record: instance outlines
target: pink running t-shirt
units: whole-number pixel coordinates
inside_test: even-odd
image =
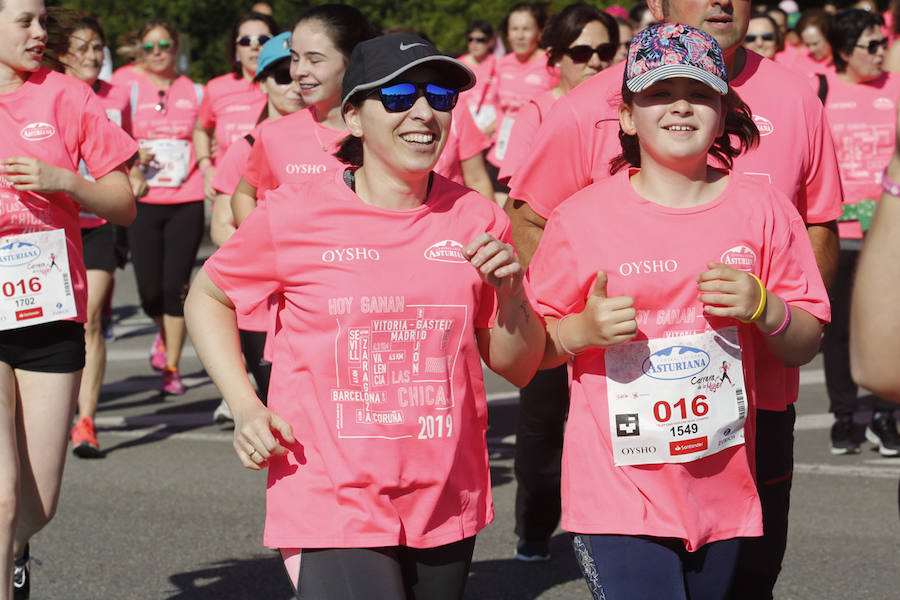
[[[885,72],[881,77],[866,83],[850,84],[833,73],[827,75],[828,87],[825,110],[835,142],[845,202],[853,205],[864,199],[879,199],[881,195],[881,184],[882,174],[894,151],[897,114],[896,102],[900,94],[900,74]],[[859,221],[838,222],[840,234],[845,238],[863,238]],[[819,78],[811,77],[810,82],[818,88]]]
[[[488,93],[491,100],[497,107],[498,111],[494,135],[495,145],[488,155],[488,161],[499,167],[504,159],[510,131],[514,125],[517,113],[528,101],[553,88],[560,82],[559,68],[548,66],[546,54],[540,49],[531,60],[522,63],[513,52],[500,58],[497,65],[497,74],[494,86]]]
[[[203,88],[184,76],[179,76],[167,90],[161,90],[144,75],[136,75],[130,87],[133,114],[132,123],[134,137],[141,145],[173,142],[186,147],[185,158],[179,161],[188,175],[179,185],[163,186],[150,185],[150,191],[138,201],[150,204],[176,204],[202,200],[204,196],[202,175],[197,167],[197,160],[193,149],[192,136],[203,94]],[[152,166],[150,171],[144,173],[148,178],[152,172]],[[164,110],[155,109],[162,103]]]
[[[236,188],[239,183],[251,152],[252,147],[247,137],[248,135],[255,140],[259,130],[255,129],[249,133],[239,138],[232,144],[221,158],[211,183],[212,187],[219,193],[233,195]]]
[[[799,256],[814,260],[804,224],[786,198],[775,188],[733,173],[723,194],[702,206],[678,209],[646,201],[633,190],[626,171],[584,188],[553,211],[527,274],[542,314],[559,317],[582,311],[601,268],[608,275],[607,296],[633,296],[639,329],[637,340],[667,338],[738,326],[749,405],[744,443],[691,462],[628,466],[615,466],[611,436],[605,360],[607,349],[592,348],[574,357],[570,407],[562,463],[562,527],[571,532],[681,538],[689,552],[715,540],[762,535],[761,513],[754,478],[754,388],[754,351],[763,340],[756,326],[730,319],[705,316],[697,292],[697,278],[708,261],[726,261],[730,255],[762,279],[771,292],[827,322],[829,315],[827,296],[818,271],[807,272]],[[709,365],[691,383],[704,390],[715,365]]]
[[[110,78],[109,83],[115,87],[126,89],[130,89],[132,82],[143,75],[133,62],[123,66],[115,70]]]
[[[213,158],[216,166],[232,143],[249,132],[255,127],[261,112],[266,103],[266,96],[260,89],[258,84],[229,73],[215,78],[208,82],[204,96],[200,106],[198,120],[205,129],[215,129],[215,137],[217,144],[217,151]]]
[[[316,121],[313,108],[307,108],[273,121],[260,124],[243,176],[246,181],[257,189],[257,204],[264,202],[266,192],[288,182],[299,183],[338,169],[344,165],[332,155],[338,150],[338,143],[349,133],[325,127]]]
[[[130,134],[131,130],[131,114],[129,97],[126,89],[115,87],[104,81],[98,79],[95,85],[96,89],[94,91],[105,110],[108,118],[114,123]],[[104,224],[108,221],[103,219],[81,207],[79,214],[80,228],[95,228]],[[79,172],[83,175],[91,176],[87,171],[86,164],[82,160],[79,164]]]
[[[0,159],[16,156],[31,157],[77,173],[79,162],[83,160],[93,177],[103,177],[133,156],[137,149],[135,141],[117,125],[109,120],[102,105],[90,88],[80,80],[40,67],[15,91],[0,95],[0,128],[4,140],[0,147]],[[65,229],[67,252],[77,309],[77,321],[84,322],[86,315],[86,274],[83,260],[79,219],[79,204],[63,193],[46,194],[18,191],[0,174],[0,236],[58,229]]]
[[[520,165],[528,157],[532,150],[532,145],[537,132],[543,119],[557,99],[552,91],[547,91],[526,103],[518,112],[510,137],[507,151],[500,169],[498,179],[502,183],[507,183]]]
[[[426,205],[410,210],[387,210],[365,204],[343,181],[343,169],[306,183],[285,185],[269,193],[267,203],[254,210],[233,236],[204,265],[209,278],[229,296],[239,314],[252,311],[274,293],[283,297],[279,329],[272,335],[273,363],[268,406],[291,424],[296,442],[287,455],[269,460],[265,545],[290,548],[410,546],[420,548],[440,546],[474,535],[493,519],[485,436],[487,412],[481,362],[474,331],[491,326],[497,300],[493,290],[461,255],[462,247],[483,231],[508,240],[509,224],[506,215],[493,202],[436,174]]]
[[[461,185],[465,185],[461,166],[461,162],[470,159],[492,145],[490,139],[482,133],[475,123],[469,111],[466,106],[459,104],[454,110],[451,126],[447,141],[438,160],[433,169],[437,173]]]
[[[761,135],[760,146],[735,158],[734,170],[772,184],[791,199],[805,222],[810,224],[830,222],[842,215],[840,178],[832,139],[821,103],[805,79],[751,51],[747,51],[745,66],[731,84],[751,110]],[[624,62],[601,71],[554,103],[539,130],[529,156],[510,181],[510,197],[526,201],[535,212],[545,218],[565,199],[589,184],[609,176],[609,161],[621,152],[617,111],[620,99]],[[767,374],[757,383],[760,409],[782,411],[796,399],[799,388],[799,369],[786,367],[769,352],[760,352],[756,371]],[[817,268],[813,261],[807,268]]]
[[[496,95],[492,98],[490,92],[496,80],[497,57],[493,54],[489,54],[482,63],[475,65],[475,61],[467,53],[458,59],[473,71],[476,77],[476,85],[460,95],[460,103],[465,104],[469,109],[481,129],[486,128],[496,117],[497,107],[492,103],[496,101]]]

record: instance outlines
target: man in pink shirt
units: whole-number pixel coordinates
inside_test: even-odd
[[[802,78],[742,47],[751,11],[750,0],[650,0],[649,6],[657,20],[682,22],[710,33],[722,46],[732,86],[750,107],[762,138],[759,147],[735,160],[735,171],[766,180],[786,194],[796,206],[807,227],[818,267],[827,286],[832,281],[837,264],[838,240],[834,221],[841,213],[842,195],[834,148],[820,102]],[[515,243],[523,264],[528,264],[540,240],[546,220],[557,205],[582,188],[609,175],[609,160],[619,152],[617,107],[624,66],[620,63],[602,72],[557,102],[544,120],[536,138],[531,157],[523,163],[510,182],[511,192],[506,208],[512,220]],[[757,437],[767,442],[757,446],[757,479],[764,515],[765,537],[744,544],[733,592],[734,597],[770,598],[785,550],[793,455],[794,408],[799,382],[797,369],[788,369],[762,348],[757,359],[759,402]],[[543,513],[543,527],[548,527],[546,512],[552,513],[554,499],[548,496],[559,455],[551,445],[560,439],[568,395],[559,372],[551,370],[539,375],[521,395],[516,470],[519,485],[538,487],[519,492],[517,533],[529,543],[527,516]],[[528,507],[529,502],[544,502],[544,507]]]

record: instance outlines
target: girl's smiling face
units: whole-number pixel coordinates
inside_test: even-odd
[[[623,103],[619,111],[621,129],[628,135],[637,135],[640,146],[642,165],[646,164],[645,158],[676,169],[687,162],[704,161],[716,138],[724,133],[725,122],[723,97],[716,91],[700,81],[685,77],[675,77],[657,82],[643,91],[635,93],[631,104]]]

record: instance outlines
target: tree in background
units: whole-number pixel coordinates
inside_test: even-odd
[[[165,18],[175,23],[183,35],[182,46],[189,50],[190,62],[186,75],[197,81],[204,82],[231,69],[225,58],[227,37],[234,22],[254,4],[252,0],[110,0],[46,0],[47,6],[59,6],[92,13],[101,18],[109,43],[115,46],[122,36],[136,30],[150,18]],[[472,2],[468,0],[348,0],[348,4],[356,6],[379,28],[395,26],[408,26],[424,33],[444,52],[456,54],[465,48],[464,34],[467,21],[478,18],[498,24],[516,1],[488,2]],[[290,0],[270,0],[276,19],[286,28],[290,27],[298,15],[309,6],[325,2],[300,3]],[[602,8],[617,3],[629,8],[635,0],[601,0],[594,3]],[[570,2],[554,0],[548,3],[552,12],[556,12]],[[116,56],[116,67],[123,62]]]

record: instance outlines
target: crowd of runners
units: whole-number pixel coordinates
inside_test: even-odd
[[[862,433],[854,425],[859,383],[877,394],[865,436],[884,457],[900,456],[895,410],[900,388],[896,369],[900,254],[893,226],[900,218],[900,157],[896,148],[900,74],[900,9],[871,0],[832,2],[802,13],[792,0],[769,6],[744,0],[660,0],[602,9],[579,1],[551,15],[544,4],[516,3],[501,22],[471,21],[458,59],[439,50],[410,23],[381,32],[354,6],[326,3],[304,11],[286,28],[259,2],[236,21],[226,41],[230,71],[201,84],[177,69],[180,31],[166,19],[148,19],[117,52],[128,64],[111,70],[109,45],[99,16],[46,8],[42,0],[0,0],[0,552],[2,597],[29,598],[29,541],[55,514],[68,447],[81,459],[103,456],[94,423],[104,372],[115,269],[132,262],[142,309],[158,329],[148,356],[163,395],[184,394],[179,365],[188,335],[223,400],[211,418],[234,423],[234,450],[245,468],[269,471],[264,545],[279,549],[297,598],[462,598],[478,531],[492,521],[483,364],[520,388],[515,455],[517,560],[549,561],[549,538],[560,524],[571,537],[590,597],[597,599],[769,599],[781,569],[787,541],[799,368],[823,350],[835,455],[859,452]],[[195,275],[194,265],[205,234],[219,248]]]

